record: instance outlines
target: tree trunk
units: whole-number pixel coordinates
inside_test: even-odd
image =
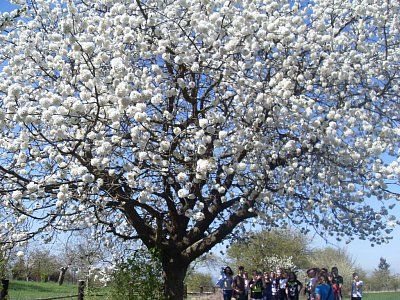
[[[61,285],[62,285],[64,280],[66,271],[68,270],[68,266],[64,266],[66,267],[62,267],[61,266],[58,280],[58,284]]]
[[[183,300],[185,292],[184,287],[184,281],[188,267],[188,264],[183,263],[178,260],[174,259],[173,261],[170,260],[162,262],[163,266],[164,274],[164,296],[166,300]]]

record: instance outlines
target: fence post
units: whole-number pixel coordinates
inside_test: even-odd
[[[84,300],[84,293],[85,281],[83,280],[79,280],[78,283],[78,300]]]
[[[0,300],[5,300],[8,294],[9,280],[7,279],[3,279],[1,280],[2,288],[0,292]]]

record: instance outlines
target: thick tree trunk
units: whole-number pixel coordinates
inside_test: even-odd
[[[173,261],[169,260],[167,261],[163,261],[164,277],[164,296],[166,300],[184,300],[184,281],[188,267],[188,264],[182,263],[181,261],[173,259]]]

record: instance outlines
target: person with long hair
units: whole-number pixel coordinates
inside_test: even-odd
[[[223,300],[230,300],[232,299],[233,291],[233,280],[234,278],[232,269],[228,266],[224,267],[226,268],[222,268],[220,277],[218,280],[217,285],[222,289],[223,293]]]
[[[290,300],[299,300],[299,296],[301,291],[303,287],[303,284],[297,279],[297,275],[293,272],[289,272],[288,277],[288,282],[287,280],[285,291],[286,289],[287,299]]]

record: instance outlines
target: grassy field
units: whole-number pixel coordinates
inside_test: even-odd
[[[78,291],[78,284],[65,284],[60,287],[57,283],[49,282],[45,283],[39,282],[11,281],[9,287],[9,292],[10,300],[31,300],[39,298],[47,298],[60,296],[77,295]],[[364,293],[362,300],[400,300],[400,292],[383,292],[381,293]],[[106,294],[107,290],[103,288],[95,291],[85,291],[85,300],[105,300],[109,298],[106,296],[96,296],[92,294]],[[222,300],[222,295],[217,294],[207,297],[189,297],[189,299],[219,299],[218,296]],[[345,297],[344,300],[348,300],[351,298]],[[77,299],[75,298],[68,298],[66,299]]]
[[[15,281],[11,281],[9,285],[9,295],[11,300],[22,300],[29,299],[50,297],[57,296],[64,296],[77,294],[78,290],[77,285],[73,285],[67,284],[60,286],[56,283],[50,282],[33,282]]]
[[[60,287],[57,283],[51,282],[35,282],[15,281],[11,281],[9,285],[9,293],[10,300],[31,300],[39,298],[45,298],[74,295],[78,294],[78,284],[64,284]],[[106,297],[90,296],[91,292],[85,291],[85,300],[95,300],[106,299]],[[96,290],[95,294],[100,294],[100,292]],[[77,299],[76,298],[65,298],[68,299]]]
[[[400,292],[383,292],[381,293],[364,293],[362,300],[400,300]],[[189,295],[188,300],[221,300],[223,299],[222,294],[219,290],[219,294],[217,291],[217,293],[213,295],[203,296],[198,295],[196,296],[190,296]],[[350,297],[346,297],[342,300],[350,300]],[[302,297],[298,298],[301,300],[305,300],[306,299]]]
[[[363,300],[399,300],[400,298],[400,292],[383,292],[381,293],[364,293],[362,299]]]
[[[396,292],[386,292],[384,293],[364,293],[362,300],[400,300],[400,292],[394,293]],[[188,300],[221,300],[223,299],[222,294],[220,291],[213,295],[203,296],[198,295],[196,296],[193,295],[188,297]],[[342,300],[350,300],[350,297],[346,297]],[[301,300],[305,300],[307,298],[302,297],[298,298]]]

